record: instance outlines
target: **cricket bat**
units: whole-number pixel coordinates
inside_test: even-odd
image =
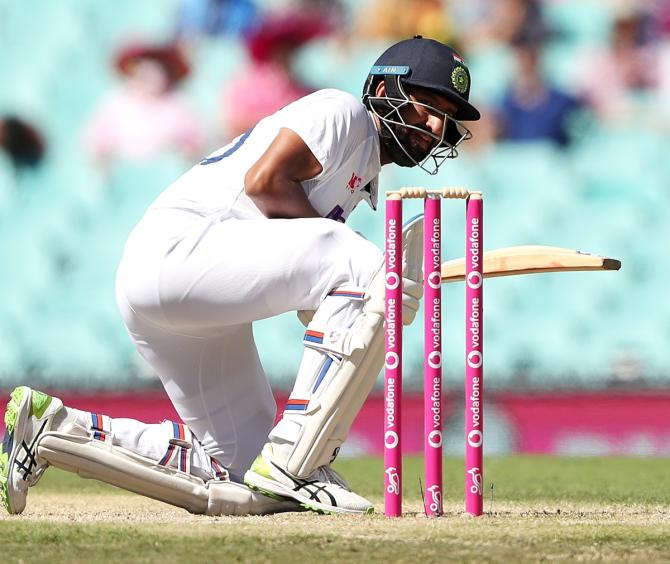
[[[485,252],[483,256],[483,272],[484,278],[548,272],[576,271],[619,270],[622,263],[618,260],[570,249],[550,246],[528,245],[507,247]],[[442,283],[455,282],[464,280],[465,258],[459,258],[442,263],[441,270]]]

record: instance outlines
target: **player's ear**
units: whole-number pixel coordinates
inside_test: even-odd
[[[385,96],[385,85],[384,80],[380,80],[380,81],[376,87],[375,92],[376,97],[381,97]]]

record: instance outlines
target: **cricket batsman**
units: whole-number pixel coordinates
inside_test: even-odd
[[[461,122],[479,119],[479,112],[469,103],[470,73],[460,54],[440,42],[418,36],[392,45],[375,62],[364,85],[362,101],[345,92],[327,88],[306,96],[258,122],[254,127],[198,163],[166,189],[150,207],[129,236],[117,276],[117,302],[131,340],[159,378],[181,421],[151,424],[68,408],[59,399],[21,385],[12,392],[5,416],[7,430],[0,454],[0,501],[10,514],[24,511],[28,490],[51,464],[197,513],[212,515],[263,514],[306,509],[324,513],[368,514],[373,504],[354,492],[330,466],[383,366],[384,265],[381,250],[344,224],[359,201],[376,207],[379,171],[387,164],[421,168],[433,175],[471,133]],[[257,351],[252,329],[254,321],[296,310],[306,326],[303,342],[304,354],[281,418],[275,423],[276,406]],[[404,227],[403,266],[403,320],[411,323],[421,298],[421,251],[422,221],[419,217]]]

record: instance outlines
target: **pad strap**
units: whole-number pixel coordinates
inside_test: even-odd
[[[167,466],[174,460],[176,460],[176,467],[181,471],[190,475],[191,459],[189,450],[192,448],[192,434],[189,428],[183,424],[169,421],[165,421],[164,424],[172,426],[173,437],[169,441],[167,451],[157,464]]]
[[[227,469],[217,462],[214,458],[210,457],[211,468],[214,476],[214,481],[230,481],[229,473]]]
[[[284,413],[291,414],[304,414],[308,412],[310,399],[308,398],[299,398],[291,396],[288,400],[284,409]]]
[[[304,346],[322,351],[327,353],[335,353],[330,355],[332,361],[341,362],[343,356],[350,356],[355,350],[364,346],[361,340],[349,330],[345,329],[330,329],[326,327],[321,327],[309,321],[303,340]],[[359,302],[363,302],[366,297],[366,290],[353,286],[343,286],[331,290],[327,295],[331,297],[338,297]]]
[[[112,444],[112,427],[111,418],[106,415],[90,412],[90,423],[88,429],[89,436],[94,440]]]
[[[334,361],[341,362],[343,356],[350,356],[356,350],[364,347],[364,344],[359,335],[356,334],[347,329],[331,329],[323,327],[313,323],[310,323],[304,335],[303,342],[304,346],[310,348],[319,350],[328,354]]]

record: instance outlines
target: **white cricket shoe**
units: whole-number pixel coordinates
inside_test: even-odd
[[[48,466],[47,462],[38,457],[37,444],[42,435],[52,429],[54,417],[63,407],[61,400],[22,385],[11,392],[4,417],[6,429],[5,436],[0,449],[0,501],[9,514],[20,514],[25,508],[28,488],[36,484]]]
[[[273,461],[273,451],[271,443],[266,443],[261,453],[255,460],[250,469],[245,475],[245,483],[251,488],[267,495],[294,499],[307,509],[317,512],[322,513],[367,514],[373,513],[373,505],[366,499],[351,491],[345,480],[329,466],[322,466],[318,468],[306,479],[295,478]]]

